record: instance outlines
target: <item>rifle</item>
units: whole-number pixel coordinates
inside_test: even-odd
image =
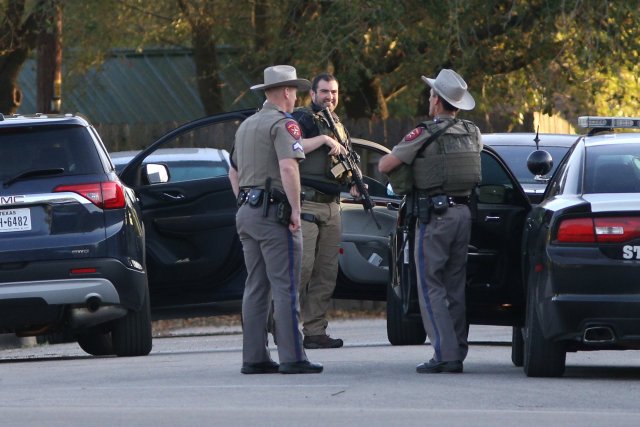
[[[361,196],[363,207],[365,211],[370,211],[373,219],[378,229],[382,229],[377,220],[373,209],[374,204],[362,179],[362,174],[358,164],[360,160],[358,154],[352,150],[351,145],[348,141],[344,141],[338,131],[332,115],[328,108],[324,108],[321,112],[329,128],[332,132],[335,138],[347,151],[347,155],[339,154],[337,156],[339,163],[343,165],[345,170],[351,172],[353,182]]]

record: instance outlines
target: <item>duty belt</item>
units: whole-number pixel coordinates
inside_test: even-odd
[[[275,203],[285,201],[287,200],[285,193],[276,189],[272,189],[268,194],[265,194],[265,190],[260,188],[241,188],[237,198],[237,206],[239,207],[248,203],[255,207],[261,206],[265,201],[269,203]],[[304,200],[303,194],[301,194],[301,200]]]
[[[469,196],[448,196],[449,205],[451,206],[460,205],[468,205],[469,201]]]
[[[444,195],[447,199],[449,206],[462,205],[468,205],[470,200],[470,196],[456,196]],[[417,190],[417,197],[427,197],[432,198],[439,196],[443,196],[443,193],[435,194],[428,194],[427,190]]]
[[[336,195],[326,194],[316,190],[304,190],[305,197],[304,195],[304,200],[319,203],[330,203],[334,202],[339,203],[340,201],[340,196]]]

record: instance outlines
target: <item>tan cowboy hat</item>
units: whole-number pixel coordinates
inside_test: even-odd
[[[463,110],[472,110],[475,106],[475,101],[471,94],[468,92],[466,83],[461,76],[451,69],[442,69],[435,80],[422,76],[421,79],[433,89],[440,96],[456,108]]]
[[[310,80],[302,79],[297,79],[296,70],[294,67],[287,65],[277,65],[269,67],[264,70],[264,84],[260,84],[251,86],[250,90],[263,90],[274,87],[287,86],[297,87],[298,90],[303,91],[309,90],[311,86]]]

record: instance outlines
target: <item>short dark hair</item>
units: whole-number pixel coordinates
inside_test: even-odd
[[[313,92],[317,92],[318,83],[321,81],[328,81],[326,82],[336,81],[337,83],[337,79],[332,74],[328,73],[324,72],[326,73],[321,73],[315,76],[313,80],[312,81],[312,86],[311,88]]]
[[[441,96],[437,94],[437,91],[436,93],[440,99],[444,110],[451,112],[455,112],[459,111],[459,108],[455,107],[452,105],[446,100]]]
[[[430,94],[435,94],[440,100],[442,104],[444,110],[451,112],[455,112],[459,111],[459,108],[455,107],[452,105],[441,96],[435,89],[431,88],[430,90]]]

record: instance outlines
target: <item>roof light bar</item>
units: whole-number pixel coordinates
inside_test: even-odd
[[[640,129],[640,118],[628,117],[612,117],[590,116],[580,116],[578,119],[578,125],[583,128],[631,128]]]

